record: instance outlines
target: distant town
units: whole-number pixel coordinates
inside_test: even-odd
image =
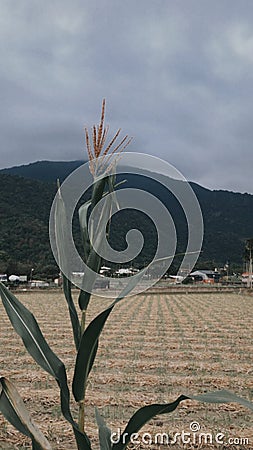
[[[253,284],[253,279],[252,268],[249,266],[247,271],[241,274],[234,273],[230,274],[228,264],[221,268],[215,268],[214,270],[204,269],[200,269],[187,273],[187,270],[182,270],[178,273],[174,275],[166,273],[159,282],[165,283],[169,286],[178,285],[226,285],[246,287],[251,289]],[[30,275],[14,274],[9,275],[5,274],[0,274],[0,281],[11,289],[15,289],[20,288],[24,290],[38,288],[36,289],[62,288],[62,277],[60,273],[58,277],[51,281],[39,279],[33,276],[33,268]],[[121,268],[114,270],[107,266],[102,266],[97,279],[94,284],[93,289],[108,289],[116,286],[118,281],[122,278],[134,276],[141,271],[133,267],[125,268]],[[72,272],[71,280],[74,286],[79,286],[85,273],[81,272]],[[143,276],[143,280],[151,280],[156,278],[152,272],[147,271]]]

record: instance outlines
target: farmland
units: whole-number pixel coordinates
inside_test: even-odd
[[[253,347],[252,335],[253,313],[253,297],[246,294],[221,293],[197,294],[153,294],[147,293],[124,300],[116,306],[107,323],[100,341],[98,356],[88,385],[86,413],[86,428],[95,448],[98,448],[94,412],[96,405],[112,430],[123,429],[128,420],[137,408],[152,403],[161,403],[173,401],[181,394],[196,394],[219,389],[227,389],[250,400],[253,398],[253,369],[252,365]],[[7,376],[14,382],[33,417],[52,444],[54,449],[69,450],[76,449],[69,424],[61,417],[58,388],[54,380],[35,364],[24,348],[20,339],[13,331],[2,305],[0,305],[0,317],[1,375]],[[191,422],[198,422],[202,431],[213,434],[222,433],[228,438],[247,438],[250,443],[225,447],[214,444],[187,446],[179,444],[170,448],[242,448],[253,449],[253,413],[238,404],[221,405],[205,404],[186,400],[172,414],[157,417],[145,426],[144,430],[152,435],[166,431],[171,437],[177,432],[189,432]],[[67,309],[62,293],[50,292],[22,293],[16,295],[35,315],[51,347],[66,365],[69,378],[72,381],[75,352],[70,324],[67,318]],[[5,450],[30,448],[29,441],[0,416],[0,448]],[[88,321],[110,303],[109,299],[93,297],[88,314]],[[139,444],[135,448],[152,448],[150,445]],[[163,448],[157,445],[153,448]]]

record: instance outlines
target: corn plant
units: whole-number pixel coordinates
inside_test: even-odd
[[[52,350],[44,337],[34,316],[4,285],[0,283],[0,292],[4,307],[13,327],[22,340],[27,350],[37,364],[54,378],[59,389],[61,409],[63,416],[71,425],[78,450],[92,450],[91,442],[85,430],[85,395],[88,379],[95,360],[101,334],[107,320],[119,301],[123,300],[134,288],[147,269],[143,269],[135,278],[130,280],[109,307],[102,311],[86,326],[86,313],[91,298],[90,289],[95,281],[95,277],[90,275],[84,277],[78,300],[79,314],[72,297],[72,283],[63,273],[63,291],[68,307],[76,351],[76,356],[72,386],[73,396],[78,405],[78,417],[73,417],[71,409],[70,394],[65,365]],[[116,145],[120,129],[105,148],[105,143],[109,128],[104,126],[105,102],[103,101],[100,125],[93,127],[92,145],[87,128],[85,132],[87,149],[89,158],[90,170],[94,177],[91,199],[79,208],[79,217],[83,243],[85,263],[95,274],[99,272],[102,263],[101,258],[95,250],[102,247],[103,243],[101,230],[105,225],[109,229],[108,222],[112,198],[110,194],[115,192],[117,186],[113,168],[115,157],[129,144],[130,140],[127,135]],[[153,404],[139,408],[130,419],[117,443],[111,443],[111,431],[96,408],[96,418],[99,434],[100,450],[124,450],[129,443],[132,435],[140,430],[143,425],[159,414],[167,414],[173,412],[183,400],[190,399],[212,403],[237,402],[253,411],[253,404],[227,391],[223,390],[195,396],[181,395],[174,401],[164,404]],[[49,442],[34,423],[24,403],[12,382],[2,375],[0,379],[0,410],[7,420],[22,433],[30,438],[33,450],[48,450],[52,448]],[[68,256],[64,250],[66,214],[64,200],[59,186],[55,209],[56,219],[56,239],[59,252],[59,261],[63,262]],[[100,220],[96,228],[92,230],[93,241],[91,241],[88,226],[89,215],[103,197],[105,200]]]

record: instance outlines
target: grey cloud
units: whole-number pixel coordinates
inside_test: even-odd
[[[252,166],[251,147],[253,133],[251,123],[253,108],[252,76],[253,72],[253,10],[251,0],[240,2],[234,0],[196,1],[130,0],[126,2],[93,0],[56,1],[52,3],[47,0],[42,3],[37,1],[15,2],[15,9],[9,0],[1,2],[0,27],[1,57],[0,83],[2,92],[0,129],[1,133],[1,167],[25,163],[37,159],[82,159],[84,145],[82,127],[92,124],[99,119],[101,100],[105,96],[107,100],[107,120],[112,131],[120,127],[135,138],[130,150],[142,151],[162,157],[177,167],[186,177],[209,187],[253,192],[248,169]]]

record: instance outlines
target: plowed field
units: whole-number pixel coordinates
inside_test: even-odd
[[[153,403],[173,402],[180,394],[196,394],[219,389],[227,389],[252,401],[253,395],[253,297],[241,294],[152,294],[146,293],[123,301],[116,306],[107,323],[100,341],[98,356],[88,385],[86,413],[86,428],[95,449],[99,448],[93,408],[97,407],[110,427],[116,434],[119,427],[123,430],[129,418],[139,407]],[[164,448],[186,449],[201,448],[253,449],[253,412],[235,404],[223,405],[205,404],[186,400],[172,414],[155,417],[140,433],[140,443],[133,444],[131,448],[159,449]],[[38,366],[27,353],[20,339],[15,333],[1,304],[0,309],[0,321],[1,375],[8,377],[13,381],[32,415],[55,449],[71,450],[76,448],[70,427],[61,415],[58,388],[54,380]],[[75,352],[66,304],[62,293],[57,292],[17,293],[18,298],[34,313],[52,349],[64,361],[70,382],[72,380]],[[21,449],[30,448],[30,442],[3,419],[0,414],[0,449]],[[171,437],[183,431],[190,434],[190,442],[184,445],[180,440],[173,446],[144,443],[142,439],[144,431],[154,438],[157,433],[165,432]],[[88,321],[111,302],[94,296],[88,315]],[[195,435],[195,444],[191,428],[196,421],[201,432],[210,434],[208,443],[199,440],[199,435]],[[230,445],[219,444],[214,440],[217,433],[225,434],[224,441]],[[77,410],[73,402],[74,416]]]

